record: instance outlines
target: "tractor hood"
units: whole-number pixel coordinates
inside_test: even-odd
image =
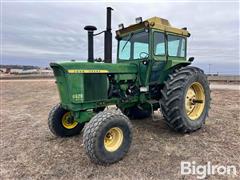
[[[109,100],[108,91],[110,87],[109,84],[108,75],[114,74],[114,78],[116,82],[132,80],[136,80],[137,76],[137,66],[133,64],[121,64],[99,63],[84,62],[70,61],[51,63],[50,65],[53,70],[60,97],[62,107],[66,109],[70,109],[76,111],[96,108],[99,106],[106,106],[105,101]],[[99,104],[96,103],[103,103]]]
[[[101,63],[94,63],[75,61],[60,61],[62,62],[50,63],[50,65],[53,69],[55,68],[59,68],[70,74],[77,73],[89,73],[87,74],[95,73],[93,74],[107,73],[128,74],[137,73],[137,66],[133,64],[129,64],[125,63],[119,64]]]

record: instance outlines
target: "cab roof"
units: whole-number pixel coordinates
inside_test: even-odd
[[[142,22],[137,24],[133,24],[127,27],[117,31],[116,32],[117,35],[120,36],[124,35],[137,30],[145,27],[149,27],[153,29],[156,29],[161,30],[165,32],[169,32],[172,33],[189,37],[190,35],[186,28],[178,28],[171,26],[170,22],[166,19],[165,19],[158,17],[152,17]]]

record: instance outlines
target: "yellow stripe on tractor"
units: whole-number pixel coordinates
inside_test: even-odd
[[[106,70],[95,70],[97,69],[93,70],[89,70],[75,69],[70,69],[69,68],[68,73],[72,74],[79,73],[107,73],[110,71]]]

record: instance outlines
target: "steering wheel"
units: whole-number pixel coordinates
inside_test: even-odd
[[[139,52],[139,57],[142,59],[150,57],[149,56],[149,54],[145,52],[141,52],[140,54]]]

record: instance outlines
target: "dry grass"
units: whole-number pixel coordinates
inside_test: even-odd
[[[1,83],[1,123],[1,179],[11,178],[38,179],[42,178],[47,179],[51,178],[56,179],[123,179],[195,179],[195,176],[186,176],[184,177],[180,175],[180,161],[195,161],[199,164],[205,164],[210,160],[212,164],[231,165],[240,165],[240,121],[239,110],[240,104],[239,95],[239,91],[212,90],[212,108],[206,126],[202,129],[191,134],[182,135],[173,132],[164,124],[162,116],[157,115],[160,120],[155,122],[149,119],[138,121],[132,121],[134,128],[134,138],[130,151],[124,159],[120,162],[107,167],[99,166],[91,163],[85,153],[82,143],[82,135],[76,137],[63,139],[54,137],[48,130],[47,119],[49,110],[59,101],[57,91],[53,81],[10,81]],[[209,179],[227,178],[225,177],[213,176]]]

